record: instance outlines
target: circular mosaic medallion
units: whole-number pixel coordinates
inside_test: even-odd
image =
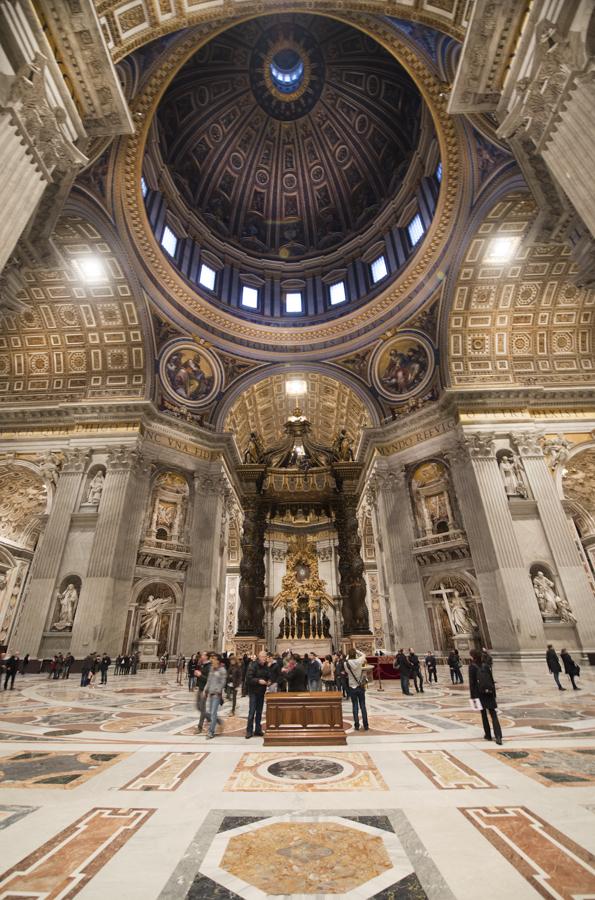
[[[267,766],[267,772],[274,777],[296,781],[314,781],[332,778],[344,773],[344,767],[336,761],[322,758],[297,758],[277,761]]]
[[[222,381],[221,368],[215,356],[207,350],[190,341],[181,341],[170,342],[162,352],[159,365],[160,380],[167,394],[178,402],[190,408],[197,408],[206,405],[219,391]]]
[[[398,336],[383,344],[376,350],[371,363],[371,373],[373,382],[378,391],[389,400],[404,401],[422,392],[427,386],[435,371],[435,356],[434,349],[428,338],[416,332],[402,332]]]

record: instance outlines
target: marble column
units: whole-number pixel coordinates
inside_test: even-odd
[[[467,435],[455,451],[449,451],[457,497],[461,510],[479,585],[485,615],[493,647],[496,652],[542,651],[544,638],[543,624],[526,567],[518,544],[513,521],[495,453],[493,434],[472,433]]]
[[[211,649],[211,643],[219,574],[219,550],[221,522],[223,511],[225,484],[221,472],[211,473],[194,472],[194,491],[189,539],[191,560],[186,579],[179,651],[188,655],[200,650]]]
[[[75,657],[85,656],[91,651],[108,652],[112,657],[120,652],[127,612],[149,483],[150,467],[144,466],[138,449],[134,446],[115,448],[108,453],[106,475],[99,508],[96,529],[74,623],[71,650]]]
[[[383,540],[386,583],[394,627],[395,647],[389,649],[397,649],[401,646],[412,646],[420,652],[433,646],[418,565],[412,552],[414,537],[413,513],[403,467],[395,468],[382,460],[376,464],[371,483],[377,507],[378,522]]]
[[[88,451],[78,448],[67,452],[59,475],[51,509],[45,529],[34,556],[28,588],[25,595],[19,620],[12,642],[22,655],[29,653],[33,658],[38,655],[45,630],[50,627],[50,609],[55,603],[58,576],[70,529],[71,517],[75,507],[88,462]]]
[[[541,522],[555,563],[556,570],[566,598],[570,603],[577,620],[576,627],[584,649],[595,650],[595,599],[576,541],[576,534],[569,522],[556,489],[555,482],[548,468],[541,445],[534,434],[518,433],[512,437],[523,463],[528,482],[537,505]]]

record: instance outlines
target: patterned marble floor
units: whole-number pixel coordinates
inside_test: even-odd
[[[558,692],[541,663],[512,670],[499,663],[496,668],[504,746],[484,742],[478,714],[470,709],[466,686],[451,687],[445,672],[421,694],[403,698],[396,684],[373,685],[367,695],[371,730],[355,732],[348,702],[343,705],[348,747],[264,749],[261,739],[244,740],[246,701],[242,700],[234,717],[224,705],[222,729],[214,742],[196,734],[195,697],[172,676],[145,675],[111,678],[108,686],[82,690],[74,678],[58,682],[34,675],[18,678],[15,691],[0,694],[0,897],[103,899],[116,893],[130,900],[226,900],[263,898],[389,900],[430,900],[518,898],[595,898],[595,670],[584,666],[580,692]]]

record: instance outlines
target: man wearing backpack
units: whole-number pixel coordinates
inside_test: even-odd
[[[481,652],[473,648],[470,652],[471,661],[469,665],[469,680],[470,696],[473,701],[478,701],[481,714],[485,740],[492,740],[488,712],[491,717],[495,741],[498,745],[502,745],[502,732],[497,713],[496,689],[491,669],[482,659]]]
[[[366,705],[366,693],[365,688],[368,680],[364,670],[374,668],[366,664],[366,657],[364,653],[352,648],[349,652],[345,663],[345,667],[348,680],[348,690],[352,703],[354,726],[357,731],[360,727],[358,706],[361,711],[362,724],[365,731],[369,729]]]

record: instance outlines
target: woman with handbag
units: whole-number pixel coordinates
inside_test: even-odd
[[[581,688],[576,685],[575,680],[576,677],[580,676],[580,666],[578,666],[565,648],[561,650],[560,655],[564,668],[565,673],[568,675],[574,690],[580,690]]]
[[[491,718],[496,744],[502,745],[502,732],[497,713],[496,689],[490,666],[483,660],[480,651],[473,649],[470,653],[471,661],[469,665],[469,684],[472,707],[481,711],[485,740],[492,740],[488,712]]]
[[[322,686],[324,691],[331,691],[336,689],[335,680],[335,669],[331,655],[327,655],[322,663],[321,674]]]
[[[359,711],[361,711],[362,722],[364,730],[369,730],[366,703],[365,689],[368,682],[368,677],[364,670],[374,668],[366,664],[366,655],[353,647],[349,652],[345,664],[345,668],[348,680],[348,692],[352,702],[354,725],[355,729],[359,730],[360,726],[359,721]]]

